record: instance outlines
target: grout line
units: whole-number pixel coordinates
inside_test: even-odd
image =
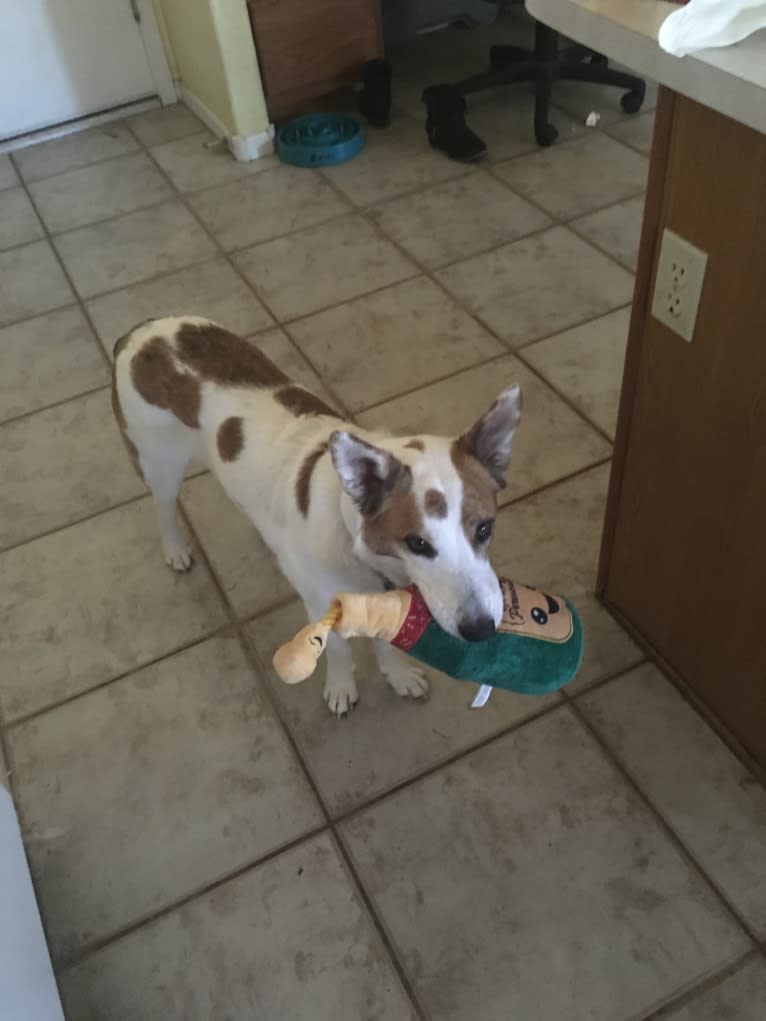
[[[102,392],[109,389],[109,384],[108,382],[101,385],[41,406],[18,414],[5,419],[0,420],[0,427],[4,427],[10,425],[23,421],[40,413],[51,411],[61,407],[65,405]]]
[[[170,192],[163,197],[128,210],[97,218],[80,224],[72,225],[59,229],[53,230],[45,225],[49,231],[51,239],[59,239],[80,231],[110,223],[120,220],[140,212],[146,212],[168,204],[173,201],[174,197]],[[140,151],[137,155],[144,155]],[[42,214],[38,214],[42,219]]]
[[[14,157],[18,153],[36,148],[40,145],[61,141],[68,138],[73,139],[82,135],[84,131],[78,131],[15,149],[5,153],[13,159],[14,167],[18,176],[24,184],[33,184],[54,179],[68,173],[72,173],[89,167],[106,163],[134,154],[138,151],[138,146],[116,154],[87,161],[86,163],[69,167],[28,180],[23,175]],[[93,125],[96,129],[118,124],[128,127],[125,118],[107,122],[103,125]],[[136,138],[131,131],[131,137]]]
[[[623,667],[617,672],[597,679],[582,686],[571,692],[565,692],[566,697],[571,700],[575,700],[584,698],[612,683],[620,680],[635,670],[645,665],[649,661],[639,652],[639,658]]]
[[[576,469],[567,474],[542,484],[503,503],[498,506],[498,513],[525,501],[571,481],[594,470],[610,463],[612,456],[610,451],[608,456],[594,461]]]
[[[721,985],[728,979],[733,976],[758,957],[757,950],[750,949],[734,960],[721,967],[698,983],[680,992],[674,994],[658,1007],[640,1016],[640,1021],[659,1021],[671,1012],[692,1002],[700,995]]]
[[[654,819],[686,862],[696,871],[705,882],[719,904],[737,923],[739,927],[753,945],[758,946],[758,938],[746,920],[729,900],[724,892],[693,853],[687,846],[632,773],[619,754],[595,726],[576,698],[565,695],[566,702],[578,720],[598,745],[602,752],[649,810]]]
[[[106,936],[86,944],[55,962],[56,973],[60,973],[68,971],[93,954],[147,926],[157,922],[187,905],[211,893],[230,882],[234,881],[250,871],[263,865],[313,839],[327,831],[328,827],[324,823],[314,827],[257,858],[252,859],[230,872],[179,898],[119,929]]]

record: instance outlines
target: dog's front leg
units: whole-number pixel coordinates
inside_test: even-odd
[[[429,694],[429,686],[424,674],[411,657],[385,640],[375,639],[373,643],[376,657],[379,667],[389,684],[397,694],[403,697],[426,699]]]
[[[326,659],[326,679],[323,696],[331,713],[338,718],[347,716],[355,706],[359,697],[354,672],[354,666],[351,648],[348,641],[331,631],[327,638]]]

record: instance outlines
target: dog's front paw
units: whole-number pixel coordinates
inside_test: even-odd
[[[389,669],[385,675],[387,682],[399,696],[426,700],[429,695],[429,685],[422,670],[410,663],[396,664],[396,669]]]
[[[166,564],[176,571],[183,572],[190,570],[192,563],[192,552],[190,546],[181,540],[176,543],[163,543],[163,552]]]
[[[358,702],[358,693],[354,679],[340,680],[336,679],[332,680],[328,678],[324,690],[323,696],[331,713],[337,718],[343,718],[348,716]]]

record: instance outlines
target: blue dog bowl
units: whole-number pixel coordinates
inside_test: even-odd
[[[335,165],[349,160],[358,154],[365,145],[363,128],[355,118],[342,114],[314,114],[297,118],[283,125],[277,133],[278,150],[281,160],[289,164],[302,167],[315,167]]]

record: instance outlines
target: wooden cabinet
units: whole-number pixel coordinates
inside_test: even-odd
[[[302,104],[351,81],[366,61],[382,56],[383,50],[379,0],[248,0],[249,9],[269,113],[274,118],[298,112]]]
[[[766,136],[664,89],[659,103],[600,571],[600,584],[605,602],[736,746],[766,770]],[[687,343],[649,315],[659,241],[666,226],[708,253],[706,276],[693,342]]]

